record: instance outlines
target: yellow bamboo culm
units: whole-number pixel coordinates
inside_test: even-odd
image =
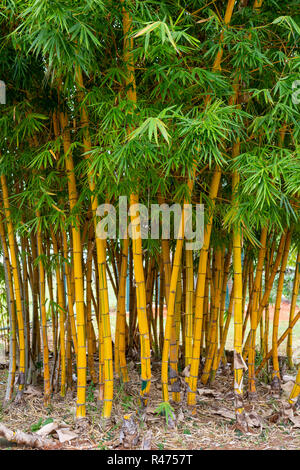
[[[76,359],[77,360],[78,353],[77,336],[75,320],[74,313],[73,305],[74,301],[72,290],[70,269],[68,264],[65,260],[64,266],[66,275],[67,288],[68,308],[68,312],[70,323],[71,332],[73,345],[75,353]],[[63,244],[63,251],[64,259],[66,260],[68,259],[67,236],[64,228],[62,228]]]
[[[209,346],[205,364],[203,372],[201,378],[201,382],[205,385],[208,381],[211,370],[213,363],[214,357],[217,356],[218,340],[217,334],[218,332],[218,328],[217,324],[219,313],[221,290],[221,248],[217,246],[215,254],[215,275],[214,284],[215,288],[214,293],[212,307],[212,312],[210,324],[210,331]],[[214,380],[214,375],[211,379]]]
[[[212,231],[213,210],[220,183],[221,175],[221,170],[217,164],[212,180],[210,191],[210,196],[212,203],[212,209],[210,210],[209,219],[204,232],[204,240],[200,255],[198,270],[198,277],[196,287],[195,320],[194,318],[194,336],[192,357],[189,381],[189,391],[187,397],[187,401],[188,405],[196,405],[196,393],[199,367],[202,337],[202,328],[206,273],[208,252],[210,243],[211,229]],[[231,20],[235,3],[235,0],[228,0],[223,24],[228,25]],[[212,68],[214,71],[221,70],[221,61],[223,54],[223,48],[220,46]],[[220,37],[220,44],[222,44],[224,36],[222,30]],[[206,95],[205,101],[206,105],[210,99],[210,95]]]
[[[270,320],[269,309],[269,304],[268,302],[265,308],[265,314],[264,335],[264,355],[266,355],[268,351],[269,335],[269,324]],[[269,277],[270,263],[270,253],[268,248],[266,251],[265,272],[264,282],[265,288],[266,290],[267,285],[267,281]]]
[[[224,24],[227,25],[230,23],[235,3],[235,0],[228,0],[227,6],[224,19]],[[218,71],[216,70],[221,70],[221,61],[223,54],[223,47],[220,47],[217,53],[213,66],[213,70]],[[222,44],[224,38],[224,34],[222,30],[220,37],[220,43]]]
[[[37,231],[37,242],[39,261],[39,269],[40,291],[40,304],[41,314],[42,328],[43,350],[43,358],[44,380],[44,405],[47,406],[50,404],[50,382],[49,359],[48,341],[47,330],[47,320],[45,302],[46,304],[45,289],[45,272],[42,257],[44,255],[43,248],[41,230],[41,220],[39,212],[37,210],[36,215],[39,221]]]
[[[293,287],[292,299],[290,307],[289,324],[291,324],[294,318],[300,283],[300,251],[298,251],[296,262],[295,270],[295,274],[294,278]],[[292,349],[293,341],[293,333],[291,330],[289,334],[288,333],[287,347],[286,352],[287,350],[287,355],[289,367],[290,369],[293,368],[293,361],[292,357],[293,347]]]
[[[101,321],[98,322],[101,329],[101,338],[104,347],[98,350],[103,353],[104,368],[103,370],[104,388],[104,404],[102,414],[104,418],[110,418],[111,414],[113,397],[113,358],[111,332],[109,313],[109,303],[106,270],[106,240],[97,236],[97,219],[98,199],[95,193],[95,182],[90,170],[88,172],[89,187],[92,193],[91,200],[91,205],[96,236],[96,246],[100,296],[100,311]],[[84,130],[83,140],[85,153],[90,152],[91,148],[91,140],[88,128],[89,121],[86,106],[82,104],[81,109],[81,124]],[[77,71],[77,77],[79,89],[79,99],[82,100],[83,96],[83,81],[82,72],[79,68]],[[87,159],[89,163],[89,155]]]
[[[264,0],[255,0],[254,3],[253,8],[257,10],[259,10],[261,8],[263,1]]]
[[[9,252],[6,240],[4,225],[1,219],[0,222],[0,236],[4,259],[4,268],[6,272],[7,279],[9,292],[9,303],[8,307],[11,318],[10,323],[11,329],[10,333],[11,337],[11,347],[10,354],[12,359],[12,363],[9,378],[10,378],[9,391],[6,395],[5,400],[7,401],[11,400],[13,392],[16,372],[16,314],[14,294],[13,287],[13,282],[11,268],[9,257]]]
[[[140,216],[135,213],[133,206],[138,203],[138,196],[134,194],[130,194],[130,206],[131,230],[134,271],[136,286],[137,310],[138,324],[140,337],[141,353],[141,376],[142,382],[140,394],[141,400],[143,405],[146,406],[148,401],[148,396],[150,388],[151,372],[151,359],[149,333],[147,316],[146,297],[146,292],[144,274],[142,252],[142,245],[140,221]]]
[[[217,373],[216,372],[218,368],[223,355],[227,337],[231,320],[232,316],[233,305],[234,295],[233,297],[234,292],[234,288],[232,288],[228,309],[227,316],[225,323],[225,324],[222,335],[222,340],[221,342],[217,360],[213,368],[213,372]]]
[[[170,250],[169,241],[166,239],[162,239],[161,242],[161,248],[162,258],[164,270],[164,279],[165,297],[166,305],[168,305],[168,301],[170,288],[171,276]],[[158,201],[160,205],[165,204],[165,200],[162,196],[160,192],[158,194]]]
[[[56,273],[57,290],[58,302],[59,318],[60,332],[60,346],[61,368],[61,389],[60,393],[63,398],[66,392],[66,355],[65,332],[65,310],[64,291],[64,287],[59,265],[56,263],[55,269]],[[56,256],[58,255],[59,251],[56,237],[52,227],[50,229],[53,247],[53,251]]]
[[[293,405],[295,405],[298,399],[300,392],[300,364],[298,367],[298,371],[295,383],[290,395],[289,399],[289,403]]]
[[[272,381],[272,385],[275,390],[280,389],[280,374],[278,356],[278,335],[279,319],[281,303],[283,287],[285,271],[288,259],[290,244],[291,242],[292,230],[288,230],[285,242],[284,252],[282,258],[280,273],[278,281],[276,300],[275,304],[273,324],[272,347],[273,352],[272,354],[273,364]]]
[[[113,395],[113,361],[112,344],[109,311],[108,290],[106,272],[106,245],[104,240],[97,237],[96,242],[97,257],[99,277],[100,301],[100,313],[101,319],[100,323],[101,333],[100,339],[103,341],[103,352],[104,368],[103,372],[104,384],[104,404],[102,414],[104,418],[109,418],[111,415]]]
[[[183,243],[183,235],[177,239],[173,263],[173,266],[171,278],[169,295],[167,307],[167,316],[165,328],[164,342],[163,347],[162,359],[161,376],[163,399],[164,403],[169,401],[168,383],[168,373],[169,357],[170,345],[172,337],[172,331],[174,320],[174,316],[176,296],[176,290],[178,277],[181,265],[181,258]],[[184,232],[183,227],[184,221],[184,217],[181,218],[182,235]],[[176,371],[172,372],[176,375]]]
[[[147,316],[146,295],[146,290],[143,266],[140,218],[130,208],[131,226],[133,233],[132,245],[134,272],[136,284],[137,313],[141,350],[141,376],[142,382],[140,396],[142,404],[146,407],[148,400],[148,396],[150,388],[151,373],[150,344],[149,332]],[[134,108],[137,102],[134,64],[132,52],[133,44],[133,40],[129,35],[132,28],[132,20],[128,11],[123,7],[122,9],[123,21],[124,45],[123,52],[124,63],[126,64],[126,90],[127,98]],[[138,194],[130,194],[130,206],[138,204]],[[121,0],[121,4],[125,3]]]
[[[259,291],[261,283],[265,254],[266,250],[267,230],[266,226],[262,228],[259,253],[253,290],[252,302],[251,321],[251,335],[250,346],[248,356],[249,379],[248,382],[248,393],[253,396],[256,394],[255,377],[255,359],[256,333],[257,317],[257,313],[259,302]]]
[[[208,351],[208,346],[209,340],[208,336],[209,322],[210,315],[209,302],[209,293],[210,279],[208,275],[209,270],[207,266],[207,273],[205,279],[204,297],[203,304],[203,311],[202,330],[201,337],[200,356],[203,357],[204,355],[204,351]],[[193,311],[195,311],[196,297],[196,289],[193,296],[194,297],[193,304]],[[209,265],[209,258],[208,256],[207,264]]]
[[[242,245],[240,224],[236,224],[233,229],[233,248],[234,290],[234,387],[235,409],[237,423],[243,427],[247,427],[246,422],[243,404],[243,371],[246,367],[242,357],[242,330],[243,326],[242,297],[243,290],[242,279],[242,270],[241,255]],[[232,179],[232,188],[234,203],[234,205],[237,205],[235,201],[239,183],[239,174],[234,171]],[[238,155],[240,145],[238,141],[233,148],[233,156]]]
[[[2,173],[1,178],[1,183],[3,200],[4,212],[6,219],[7,228],[12,271],[16,304],[16,312],[18,328],[19,346],[20,353],[19,374],[18,384],[19,382],[18,393],[16,399],[17,401],[21,399],[23,393],[25,382],[25,369],[26,365],[25,350],[25,346],[24,325],[22,303],[21,290],[18,269],[16,249],[13,226],[12,222],[8,196],[8,189],[6,180],[6,176]]]
[[[174,373],[174,377],[172,377],[170,381],[173,389],[172,393],[172,397],[173,401],[179,403],[180,401],[180,389],[177,376],[178,374],[178,362],[179,342],[180,328],[181,306],[182,295],[181,274],[181,269],[178,276],[176,291],[175,306],[175,313],[173,317],[170,346],[170,368]]]
[[[220,319],[224,320],[225,309],[226,297],[227,284],[228,280],[230,264],[231,264],[232,248],[231,242],[229,246],[224,261],[224,265],[222,287],[220,306]],[[224,326],[220,327],[220,352],[223,342],[223,335],[225,334],[227,335],[226,327],[227,323],[227,319]],[[220,360],[217,360],[214,364],[213,370],[217,371],[219,364]],[[223,358],[225,364],[226,364],[225,355]],[[221,358],[223,354],[223,350],[221,356]],[[231,301],[232,296],[230,296]],[[225,348],[225,342],[224,345]],[[232,309],[231,312],[232,314]]]
[[[163,347],[162,358],[161,377],[163,402],[169,402],[168,381],[168,370],[170,346],[172,338],[172,331],[174,319],[177,284],[179,275],[181,268],[181,261],[183,245],[184,241],[185,225],[187,219],[187,215],[185,207],[191,197],[196,173],[196,162],[194,162],[192,175],[188,180],[188,191],[189,199],[184,199],[183,212],[180,219],[179,229],[177,237],[172,269],[167,307],[167,314]],[[177,373],[175,369],[170,373],[176,377]]]
[[[78,419],[86,417],[86,368],[87,364],[86,357],[86,337],[85,322],[84,299],[83,281],[82,260],[82,250],[81,239],[78,216],[76,216],[76,226],[72,223],[73,255],[74,276],[75,286],[75,297],[77,328],[77,345],[78,349],[77,364],[77,393],[76,416]],[[66,172],[68,181],[68,189],[70,206],[70,210],[74,211],[77,201],[77,193],[73,160],[71,150],[71,142],[67,116],[62,111],[60,114],[60,121],[62,130],[65,159]]]
[[[193,261],[193,251],[185,249],[186,261],[186,286],[185,307],[186,311],[185,312],[185,366],[188,366],[191,362],[192,357],[193,335],[193,311],[194,289],[194,284]]]
[[[93,239],[92,241],[93,233],[93,225],[90,225],[88,241],[88,255],[86,263],[86,314],[87,336],[88,358],[88,367],[90,372],[91,378],[93,384],[97,384],[97,378],[94,365],[94,360],[93,353],[94,355],[93,338],[93,330],[91,309],[92,295],[92,255]]]
[[[189,390],[187,398],[188,400],[188,405],[196,405],[196,395],[200,356],[202,330],[203,312],[207,263],[208,253],[212,228],[213,212],[221,178],[221,169],[217,166],[213,174],[210,188],[209,197],[211,201],[211,205],[209,210],[208,219],[205,226],[203,245],[200,254],[198,270],[198,275],[196,287],[196,298],[194,324],[194,337],[192,355],[189,382]]]
[[[67,285],[68,312],[71,331],[72,340],[77,362],[78,358],[78,348],[76,326],[74,312],[74,307],[73,309],[75,295],[74,292],[74,283],[72,280],[72,276],[73,270],[69,268],[68,259],[68,243],[66,231],[63,223],[61,226],[62,239],[64,262],[64,268],[66,277]],[[57,112],[54,112],[53,117],[53,125],[55,137],[58,138],[59,136],[59,120]],[[65,145],[65,149],[67,149],[70,142],[69,136],[66,131],[64,139]],[[65,223],[65,215],[63,221]]]
[[[148,327],[149,333],[150,349],[153,350],[154,348],[154,338],[153,340],[154,332],[153,314],[152,309],[152,286],[153,282],[154,264],[154,257],[151,257],[149,261],[148,262],[146,280],[145,288],[146,290],[146,299],[147,311]],[[153,333],[152,335],[152,331],[153,329]]]
[[[127,238],[123,240],[122,256],[118,296],[117,303],[117,320],[119,328],[115,343],[115,369],[117,366],[118,361],[118,369],[122,378],[123,383],[127,383],[129,379],[127,369],[125,352],[126,348],[126,283],[127,275],[128,253],[129,239]]]
[[[217,308],[217,323],[219,320],[219,325],[217,325],[218,330],[216,335],[215,346],[215,350],[213,360],[211,367],[210,376],[210,384],[214,383],[215,378],[218,367],[218,359],[220,350],[218,348],[218,344],[222,344],[223,333],[225,329],[224,322],[224,307],[222,311],[222,302],[225,306],[225,298],[223,301],[223,293],[225,272],[224,271],[225,268],[224,263],[225,259],[224,253],[225,249],[223,246],[221,253],[221,270],[220,272],[217,266],[217,261],[215,264],[215,283],[218,288],[216,301],[214,303],[217,305],[213,308]],[[226,295],[226,288],[225,290],[225,297]],[[219,335],[219,342],[218,339],[218,333]]]

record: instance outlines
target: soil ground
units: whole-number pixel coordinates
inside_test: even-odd
[[[130,362],[130,387],[128,391],[116,381],[112,419],[107,423],[103,423],[100,417],[101,411],[97,404],[95,387],[89,384],[87,392],[87,423],[84,430],[78,428],[75,420],[76,390],[67,392],[66,398],[61,398],[57,393],[53,395],[50,406],[46,410],[43,404],[42,386],[30,387],[29,393],[24,394],[24,402],[18,405],[12,403],[7,409],[2,409],[0,415],[1,423],[13,430],[31,431],[39,423],[51,418],[56,422],[67,424],[79,437],[62,445],[62,449],[125,449],[120,442],[120,433],[124,415],[132,414],[138,430],[139,438],[138,443],[131,449],[142,449],[143,436],[151,429],[151,450],[229,449],[300,449],[300,428],[289,421],[285,422],[280,419],[276,422],[272,422],[283,404],[287,402],[287,394],[282,395],[280,399],[276,399],[271,395],[269,386],[262,382],[258,383],[258,397],[254,404],[245,399],[245,408],[247,412],[255,411],[262,420],[260,425],[251,429],[250,433],[244,434],[235,428],[234,409],[232,395],[232,372],[228,370],[219,373],[213,386],[205,387],[199,384],[199,393],[194,415],[187,407],[185,398],[182,392],[182,404],[173,404],[176,420],[174,427],[169,428],[164,417],[154,411],[161,402],[160,364],[152,364],[153,375],[148,407],[145,413],[138,407],[140,383],[137,364]],[[7,370],[0,370],[0,402],[3,403]],[[0,449],[20,449],[20,447],[0,439]]]
[[[245,393],[244,402],[247,414],[254,412],[259,417],[259,424],[250,428],[250,432],[242,433],[235,425],[233,398],[233,375],[229,365],[219,370],[213,385],[203,386],[199,381],[196,407],[193,410],[187,407],[185,393],[181,391],[181,404],[171,402],[175,415],[174,427],[167,426],[165,417],[160,415],[155,411],[162,400],[161,396],[160,373],[161,363],[152,362],[152,380],[148,406],[145,412],[139,405],[139,396],[140,380],[139,373],[140,363],[129,359],[128,366],[131,386],[126,387],[115,380],[113,411],[111,420],[104,423],[101,417],[101,408],[97,401],[97,391],[89,379],[87,391],[87,419],[84,429],[79,427],[75,419],[76,399],[76,382],[72,390],[68,391],[65,398],[61,398],[58,392],[52,395],[50,407],[44,408],[42,383],[29,387],[22,403],[18,404],[13,403],[4,409],[0,407],[0,422],[14,431],[18,429],[27,432],[37,429],[39,424],[50,418],[57,423],[66,423],[78,437],[61,445],[61,449],[91,449],[100,450],[125,448],[120,441],[120,431],[124,421],[123,416],[130,414],[137,426],[138,443],[128,448],[137,449],[143,448],[143,438],[151,432],[150,446],[151,450],[232,449],[250,449],[254,450],[275,449],[300,449],[300,412],[298,408],[298,423],[281,419],[280,411],[287,402],[289,390],[284,391],[280,398],[275,398],[272,394],[267,380],[269,376],[267,369],[257,383],[258,396],[254,402],[249,402]],[[4,398],[8,371],[5,365],[0,371],[0,405]],[[289,310],[289,303],[282,303],[280,329],[282,333],[288,324]],[[0,438],[0,450],[23,448]],[[294,330],[294,347],[297,351],[300,344],[300,330]],[[296,369],[281,371],[285,374],[296,375]],[[247,373],[243,388],[247,391]],[[97,359],[95,355],[95,365],[97,370]],[[285,350],[285,342],[281,351]],[[283,388],[287,386],[282,382]]]

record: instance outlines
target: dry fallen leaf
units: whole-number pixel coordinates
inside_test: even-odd
[[[182,375],[185,377],[189,377],[190,375],[190,370],[191,366],[190,364],[186,366],[182,372]]]
[[[291,381],[295,382],[296,378],[296,375],[290,375],[286,374],[282,376],[283,383],[284,381],[285,383]]]
[[[177,415],[177,421],[180,422],[185,420],[185,417],[183,411],[180,409]]]
[[[146,411],[147,414],[156,414],[156,410],[155,412],[156,408],[155,407],[147,406]]]
[[[219,393],[212,389],[206,388],[200,388],[202,389],[197,389],[198,392],[201,397],[204,396],[209,396],[213,397],[218,398],[220,397],[220,393]]]
[[[241,354],[237,353],[235,349],[234,352],[234,367],[235,369],[239,369],[248,370],[248,368]]]
[[[300,363],[300,346],[299,346],[293,351],[292,358],[293,362],[295,366],[298,366]]]
[[[283,393],[284,396],[289,397],[292,390],[294,386],[294,382],[293,381],[289,381],[281,385]]]
[[[225,408],[220,408],[216,410],[210,410],[210,413],[217,415],[219,415],[223,417],[232,420],[230,419],[235,419],[235,414],[234,412],[229,410]]]
[[[24,394],[26,394],[36,396],[40,396],[42,395],[42,391],[36,388],[31,385],[28,385],[26,389],[25,391],[24,389]]]
[[[56,432],[61,443],[72,440],[78,437],[78,435],[72,431],[68,430],[70,429],[63,428],[61,429],[57,429]]]
[[[292,421],[294,425],[293,427],[296,428],[300,428],[300,416],[296,415],[294,416],[289,418],[290,420],[291,421]]]
[[[59,425],[57,422],[53,422],[47,424],[37,431],[36,434],[38,434],[40,436],[44,437],[52,433],[58,429]]]
[[[262,428],[263,424],[263,420],[256,412],[252,411],[246,414],[248,427],[249,426],[252,427],[258,427]]]
[[[151,450],[152,438],[152,431],[150,430],[148,430],[143,439],[141,447],[141,450]]]

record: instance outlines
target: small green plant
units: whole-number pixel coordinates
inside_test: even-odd
[[[39,430],[42,426],[42,423],[43,421],[41,417],[36,424],[31,425],[30,430],[33,432],[35,432]]]
[[[237,436],[239,437],[243,437],[244,435],[242,434],[244,433],[239,430],[240,429],[235,429],[234,431]]]
[[[266,442],[268,438],[268,430],[266,429],[267,430],[263,430],[260,435],[259,438],[260,436],[261,441]]]
[[[87,408],[89,412],[94,412],[98,411],[98,410],[97,406],[93,405],[92,406],[89,402],[87,405]]]
[[[108,448],[104,443],[100,442],[97,447],[99,448],[97,449],[104,450],[108,450]]]
[[[88,386],[87,391],[87,402],[91,403],[94,402],[94,396],[95,386],[92,381],[92,383]]]
[[[169,419],[174,419],[174,410],[172,406],[167,402],[163,402],[159,404],[159,406],[155,409],[155,413],[159,414],[160,415],[165,416],[166,422],[167,426],[168,425]]]
[[[42,427],[48,424],[53,422],[53,419],[51,418],[47,418],[47,419],[43,421],[43,420],[41,417],[36,424],[31,425],[30,430],[33,432],[35,432],[41,429],[41,427]]]
[[[94,412],[97,411],[97,407],[95,405],[95,398],[94,393],[96,388],[93,382],[91,382],[87,389],[87,407],[90,412]]]
[[[123,409],[127,412],[128,410],[131,406],[133,401],[133,397],[125,395],[123,398],[123,400],[122,405],[121,405]]]
[[[187,435],[191,435],[191,431],[190,430],[186,428],[186,429],[183,430],[183,434]]]
[[[43,365],[43,362],[42,361],[38,361],[35,363],[35,367],[37,370],[42,369]]]
[[[255,359],[255,366],[258,367],[261,363],[263,359],[263,356],[261,352],[256,350]]]
[[[43,422],[42,426],[44,426],[53,422],[53,419],[52,418],[48,418]]]
[[[115,434],[114,435],[113,431],[117,430],[119,426],[118,425],[117,423],[116,425],[115,425],[108,431],[107,431],[106,435],[103,439],[104,441],[108,441],[112,439],[113,439]]]
[[[159,450],[164,450],[164,444],[162,443],[158,443],[157,446]]]

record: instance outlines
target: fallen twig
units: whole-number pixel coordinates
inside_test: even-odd
[[[47,450],[52,449],[57,449],[60,447],[60,443],[56,443],[51,440],[47,439],[41,437],[36,434],[26,433],[22,431],[18,430],[14,432],[8,428],[4,425],[0,423],[0,436],[5,438],[8,442],[13,442],[20,445]]]

